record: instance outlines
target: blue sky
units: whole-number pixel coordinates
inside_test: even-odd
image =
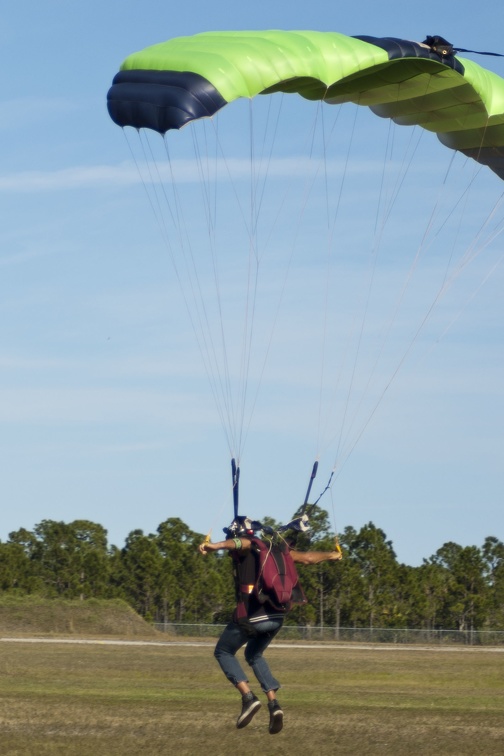
[[[460,47],[504,52],[499,23],[501,6],[488,2],[475,18],[472,3],[459,2],[456,8],[429,1],[416,4],[359,2],[338,7],[331,3],[263,2],[229,10],[229,3],[189,2],[180,7],[151,0],[77,4],[23,0],[1,11],[0,35],[4,76],[0,106],[0,187],[2,210],[0,233],[0,472],[2,483],[2,540],[19,527],[31,528],[42,519],[90,519],[107,527],[110,542],[120,546],[133,528],[151,532],[166,518],[179,516],[197,531],[219,533],[231,516],[229,453],[169,259],[123,134],[108,117],[104,99],[114,75],[128,53],[170,37],[217,29],[306,28],[422,40],[426,34],[441,34]],[[503,490],[504,360],[501,250],[504,236],[458,278],[417,340],[372,417],[373,398],[366,407],[364,432],[352,431],[351,450],[330,493],[322,501],[339,528],[374,521],[392,540],[400,561],[417,565],[448,540],[479,545],[488,534],[504,539]],[[317,444],[318,402],[320,328],[310,316],[320,317],[324,291],[316,258],[293,266],[241,460],[243,513],[286,520],[303,500],[313,459],[320,452],[320,470],[313,492],[322,491],[335,459],[334,447]],[[363,148],[341,214],[342,232],[357,238],[366,233],[363,218],[373,183],[359,184],[359,170],[368,177],[377,159],[363,119]],[[397,216],[395,240],[384,245],[385,260],[375,287],[387,302],[402,281],[394,262],[398,250],[416,233],[413,216],[420,215],[414,188]],[[428,299],[435,260],[427,256],[406,310],[394,326],[409,333],[394,350],[383,376],[375,375],[378,394],[390,379]],[[488,171],[464,215],[476,228],[503,189]],[[269,333],[277,259],[273,253],[270,270],[265,263],[262,310],[258,310],[257,333]],[[412,176],[413,186],[436,170],[438,155],[445,152],[431,136]],[[286,187],[285,177],[300,163],[287,131],[277,185]],[[351,259],[343,260],[344,286],[332,285],[330,298],[344,304],[348,282],[358,275]],[[474,58],[503,76],[504,64],[499,58]],[[231,217],[219,231],[224,253],[229,252]],[[232,292],[240,272],[231,265],[224,293]],[[349,307],[329,312],[342,325]],[[462,161],[455,176],[462,182],[468,171]],[[443,200],[457,193],[457,183],[449,185]],[[251,368],[251,380],[258,379],[260,360]],[[337,420],[325,439],[338,435]],[[271,246],[281,254],[281,237]],[[195,186],[187,180],[189,202]],[[227,126],[233,135],[233,113]],[[337,175],[337,161],[328,168]]]

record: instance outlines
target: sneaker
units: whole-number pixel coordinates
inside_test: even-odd
[[[239,729],[243,728],[249,724],[256,713],[261,706],[261,703],[255,695],[251,692],[250,692],[242,696],[242,708],[241,713],[237,720],[236,727]]]
[[[268,702],[269,714],[270,712],[269,733],[272,734],[277,734],[282,730],[283,726],[283,713],[282,709],[280,705],[276,699],[272,701]]]

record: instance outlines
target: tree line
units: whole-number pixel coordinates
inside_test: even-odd
[[[124,547],[108,546],[106,529],[99,524],[82,519],[67,523],[44,519],[30,531],[23,528],[9,534],[8,540],[0,543],[0,590],[5,594],[79,599],[96,598],[123,598],[148,621],[180,623],[226,623],[234,607],[234,590],[229,555],[213,555],[203,558],[196,550],[204,535],[192,531],[180,518],[170,518],[161,523],[153,535],[134,529],[126,539]],[[504,544],[495,537],[487,537],[482,546],[461,546],[452,542],[446,543],[418,567],[412,567],[398,562],[391,542],[383,531],[371,522],[357,530],[349,525],[339,537],[345,559],[297,570],[309,603],[293,608],[286,619],[290,624],[341,627],[380,627],[434,630],[504,630]],[[330,531],[328,513],[317,507],[311,518],[312,528],[310,539],[302,533],[297,548],[327,550],[334,548],[334,536]],[[277,525],[270,518],[266,524]]]

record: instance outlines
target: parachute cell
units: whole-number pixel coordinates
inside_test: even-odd
[[[351,37],[333,32],[296,31],[263,31],[259,32],[213,32],[172,39],[131,55],[125,60],[108,93],[108,107],[111,118],[117,125],[152,129],[161,133],[180,128],[192,120],[211,116],[234,99],[278,92],[296,93],[307,99],[336,104],[351,102],[369,107],[378,115],[404,125],[418,125],[437,134],[442,143],[490,167],[500,178],[504,178],[504,79],[469,60],[441,54],[427,44],[393,38]]]

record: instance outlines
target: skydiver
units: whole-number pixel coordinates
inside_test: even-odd
[[[283,726],[283,711],[276,697],[280,684],[272,674],[263,653],[281,629],[285,616],[285,612],[280,612],[268,602],[261,603],[251,594],[247,610],[246,624],[237,621],[237,609],[221,635],[215,648],[214,655],[226,677],[235,686],[242,697],[242,708],[236,723],[238,730],[249,724],[261,706],[261,703],[251,690],[248,679],[236,657],[238,650],[245,645],[245,659],[253,671],[266,696],[269,712],[269,734],[278,734]],[[243,565],[253,546],[252,538],[256,529],[260,529],[260,524],[240,515],[224,531],[228,537],[225,541],[213,543],[204,542],[199,545],[199,552],[204,555],[214,551],[227,550],[232,554],[238,566],[235,572],[235,581],[241,563]],[[336,561],[342,558],[341,551],[317,552],[302,552],[289,548],[293,562],[310,566],[325,561]],[[255,582],[259,576],[255,575],[249,582]]]

